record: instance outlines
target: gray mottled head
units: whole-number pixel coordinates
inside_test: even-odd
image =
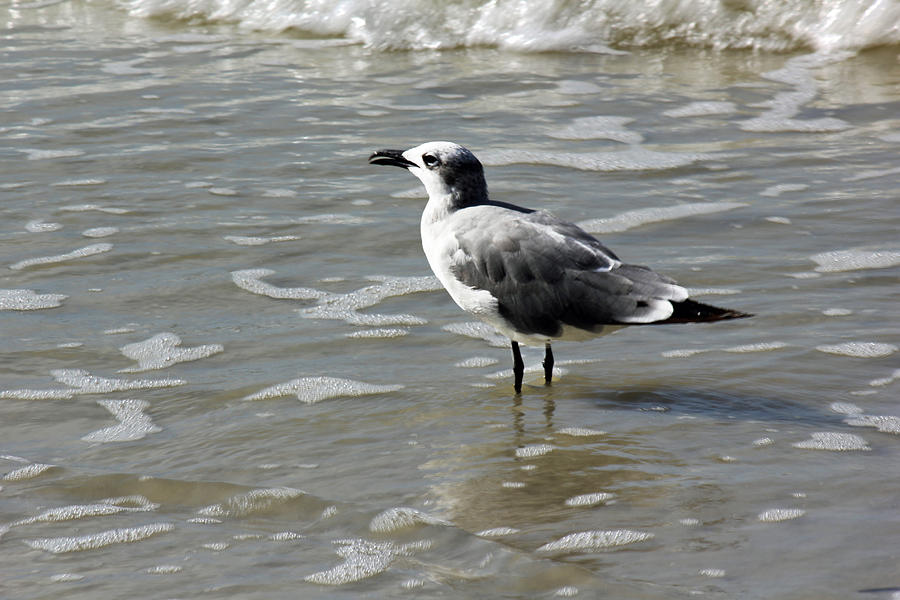
[[[488,200],[487,188],[481,163],[468,149],[455,143],[443,141],[432,141],[404,151],[392,150],[379,150],[370,156],[369,163],[402,167],[406,168],[422,181],[430,198],[449,198],[452,206],[458,208],[480,204]]]

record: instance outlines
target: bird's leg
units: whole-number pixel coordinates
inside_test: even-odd
[[[550,343],[548,342],[545,346],[545,357],[543,363],[544,372],[545,376],[545,384],[550,386],[552,375],[552,371],[554,363],[554,359]]]
[[[518,343],[516,341],[512,341],[511,343],[514,361],[513,369],[514,377],[514,388],[516,393],[520,395],[521,391],[522,382],[524,371],[524,363],[520,352]]]

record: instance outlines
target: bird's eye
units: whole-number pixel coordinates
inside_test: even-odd
[[[432,168],[436,166],[439,162],[438,158],[431,154],[425,154],[422,158],[423,162],[426,167]]]

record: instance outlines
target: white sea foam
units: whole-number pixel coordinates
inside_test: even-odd
[[[386,571],[397,557],[410,555],[415,552],[429,548],[432,544],[427,540],[400,545],[389,542],[373,542],[360,539],[336,540],[336,553],[345,560],[333,568],[307,575],[303,580],[321,585],[341,585],[362,580]]]
[[[182,341],[175,333],[164,332],[156,335],[144,341],[128,344],[120,348],[121,352],[127,357],[138,362],[137,366],[120,370],[120,372],[138,372],[165,368],[178,363],[199,360],[223,352],[224,348],[221,344],[210,344],[186,348],[180,348]]]
[[[298,193],[296,190],[284,188],[270,188],[262,191],[260,194],[262,197],[275,198],[290,198],[297,197]]]
[[[83,394],[108,393],[140,389],[155,389],[183,385],[185,381],[177,379],[152,379],[130,380],[115,378],[107,378],[91,375],[88,371],[80,369],[59,369],[51,371],[51,375],[59,382],[76,389],[76,393]]]
[[[231,22],[246,30],[281,31],[292,29],[307,33],[306,37],[340,37],[378,49],[429,49],[489,45],[522,51],[565,51],[612,52],[608,46],[658,47],[665,44],[688,45],[720,49],[731,48],[786,51],[810,48],[825,51],[847,48],[855,49],[899,43],[900,36],[895,25],[900,19],[900,11],[895,2],[869,2],[858,0],[828,0],[821,2],[781,3],[757,2],[749,4],[708,0],[660,0],[649,12],[644,4],[624,3],[614,0],[568,0],[537,4],[523,0],[505,0],[474,4],[458,0],[425,5],[415,0],[348,0],[340,3],[273,0],[265,4],[219,0],[128,0],[125,4],[132,15]],[[309,44],[339,43],[343,40],[312,40]]]
[[[667,110],[662,113],[666,116],[673,117],[692,117],[730,114],[737,111],[737,107],[733,102],[723,101],[696,101],[679,108]]]
[[[0,391],[0,399],[38,400],[54,400],[69,399],[75,396],[76,391],[69,389],[18,389],[14,390],[6,390]]]
[[[348,293],[333,293],[310,288],[281,288],[261,281],[262,277],[272,275],[274,271],[267,269],[253,269],[233,272],[232,279],[237,286],[253,293],[281,299],[317,300],[317,305],[298,311],[305,318],[345,320],[348,324],[378,327],[393,325],[420,325],[428,322],[417,316],[405,314],[375,314],[359,312],[364,309],[374,306],[388,298],[426,291],[434,291],[442,288],[434,276],[414,277],[402,277],[374,276],[369,279],[377,282]]]
[[[788,344],[778,341],[764,342],[734,346],[720,349],[708,348],[701,349],[697,348],[691,349],[675,349],[662,352],[661,355],[666,358],[685,358],[706,352],[721,351],[732,353],[744,353],[774,351],[788,347]]]
[[[115,234],[119,232],[119,229],[116,227],[98,227],[94,228],[90,228],[82,232],[83,237],[96,238],[108,237]]]
[[[274,270],[261,268],[236,271],[231,273],[233,282],[240,288],[252,293],[278,299],[314,300],[327,297],[329,293],[309,288],[302,287],[290,288],[283,288],[261,281],[261,278],[274,274]]]
[[[795,519],[805,515],[806,511],[802,509],[789,509],[778,508],[766,510],[758,515],[758,520],[765,522],[780,522]]]
[[[815,270],[821,273],[840,272],[870,269],[888,268],[900,264],[900,250],[893,247],[880,249],[858,248],[825,252],[811,256],[811,260],[819,265]]]
[[[300,239],[300,236],[290,235],[265,237],[257,236],[237,236],[229,235],[227,236],[223,236],[224,239],[240,246],[255,246],[288,241],[294,241]]]
[[[209,525],[218,525],[224,522],[220,519],[209,517],[194,517],[186,520],[186,522],[194,524]]]
[[[25,540],[26,544],[33,548],[47,551],[55,554],[103,548],[115,544],[137,542],[159,534],[174,530],[174,525],[170,523],[157,523],[131,528],[115,529],[81,536],[69,537],[46,538],[30,540]]]
[[[199,545],[201,548],[215,552],[220,552],[225,550],[229,548],[231,544],[224,542],[210,542]]]
[[[603,492],[597,492],[595,493],[583,494],[566,499],[565,504],[566,506],[575,507],[591,507],[606,503],[615,498],[615,494]]]
[[[379,327],[389,325],[420,325],[428,322],[423,318],[408,314],[385,314],[363,313],[358,311],[377,305],[387,298],[428,291],[434,291],[442,288],[434,276],[407,277],[373,276],[369,278],[377,283],[343,294],[329,294],[318,302],[316,306],[300,310],[300,315],[306,318],[343,320],[350,324]]]
[[[377,533],[391,533],[405,529],[413,528],[422,525],[450,525],[450,522],[433,516],[416,509],[408,507],[395,507],[384,511],[375,516],[371,521],[369,525],[370,531]]]
[[[606,152],[578,153],[568,152],[513,150],[494,150],[483,153],[483,164],[491,166],[503,166],[515,164],[533,164],[557,166],[592,171],[602,171],[606,172],[623,171],[665,170],[687,166],[696,162],[716,158],[714,154],[666,152],[660,152],[637,146],[630,146],[621,150]]]
[[[816,347],[816,350],[826,353],[858,358],[876,358],[885,357],[897,352],[898,347],[892,344],[872,342],[847,342],[831,345],[821,345]]]
[[[59,574],[55,574],[50,577],[51,582],[71,582],[80,581],[84,579],[86,576],[74,573],[61,573]]]
[[[575,140],[606,139],[628,144],[637,144],[643,141],[643,137],[640,133],[627,129],[626,125],[633,122],[633,118],[617,116],[594,116],[575,119],[571,125],[558,129],[550,131],[549,135],[554,138]]]
[[[766,188],[760,192],[760,196],[771,197],[777,197],[784,193],[799,191],[803,191],[811,187],[807,184],[777,184]],[[791,220],[788,219],[784,220],[773,221],[785,224],[789,224]],[[776,219],[778,217],[771,217],[766,220]]]
[[[30,149],[24,149],[20,152],[24,152],[27,156],[28,160],[49,160],[82,156],[86,153],[81,150],[52,150]]]
[[[788,113],[787,109],[782,111],[769,113],[764,117],[749,120],[741,124],[741,129],[752,132],[771,133],[788,132],[811,133],[821,133],[842,131],[852,126],[847,122],[836,118],[798,119],[785,116],[781,113]]]
[[[114,245],[107,243],[98,243],[71,251],[64,254],[26,259],[17,262],[9,265],[9,268],[15,270],[21,270],[35,265],[52,264],[63,262],[96,255],[111,251]]]
[[[303,216],[290,219],[287,223],[306,224],[320,224],[343,225],[358,225],[370,223],[371,219],[354,215],[335,213],[323,213],[325,214]]]
[[[547,444],[535,444],[531,445],[528,445],[521,447],[515,449],[515,456],[519,458],[532,458],[542,456],[548,454],[554,450],[554,446]]]
[[[61,294],[38,294],[34,290],[26,289],[0,289],[0,310],[17,310],[21,311],[46,309],[59,307],[68,296]]]
[[[839,414],[850,415],[855,415],[860,414],[864,411],[860,407],[852,403],[842,402],[834,402],[829,405],[829,407],[832,411]]]
[[[159,565],[147,568],[146,571],[149,574],[157,574],[162,575],[180,573],[183,569],[183,567],[176,565]]]
[[[848,425],[862,427],[874,427],[878,431],[883,433],[900,434],[900,417],[896,416],[878,415],[854,415],[845,421]]]
[[[605,431],[582,427],[566,427],[558,430],[557,433],[559,434],[577,437],[584,437],[604,435]]]
[[[663,351],[660,355],[666,358],[684,358],[692,356],[698,354],[711,351],[711,349],[673,349],[675,350]]]
[[[243,217],[239,220],[222,222],[216,224],[222,227],[237,227],[244,228],[250,225],[257,227],[279,227],[293,225],[326,224],[331,225],[360,225],[370,223],[371,219],[355,215],[336,213],[325,213],[295,217],[281,217],[271,218],[263,216],[252,215]],[[207,188],[211,186],[207,182],[194,182],[193,187]]]
[[[850,53],[842,52],[803,55],[790,59],[782,68],[763,74],[766,79],[791,86],[790,90],[778,92],[766,105],[769,109],[758,117],[744,121],[740,125],[742,130],[754,132],[835,132],[850,128],[850,124],[843,120],[831,117],[812,119],[796,118],[804,106],[814,100],[818,94],[818,86],[814,70],[849,57]]]
[[[695,216],[728,211],[747,206],[747,203],[735,202],[701,202],[662,207],[655,207],[633,210],[612,217],[587,220],[579,223],[582,228],[591,233],[610,233],[626,231],[647,224],[673,220]]]
[[[869,385],[875,387],[879,387],[888,385],[896,380],[900,379],[900,369],[895,369],[889,376],[881,378],[874,379],[869,382]]]
[[[786,343],[778,341],[772,342],[763,342],[759,343],[742,345],[725,348],[724,351],[732,353],[744,353],[769,351],[781,349],[787,347]]]
[[[597,551],[612,547],[630,544],[651,539],[655,534],[644,532],[623,529],[608,531],[588,531],[569,534],[553,542],[548,543],[537,548],[536,552],[546,554],[564,554],[587,551]]]
[[[462,368],[479,368],[493,365],[499,363],[498,359],[491,357],[473,357],[457,362],[454,366]]]
[[[53,184],[54,187],[82,187],[102,185],[107,183],[107,179],[97,178],[83,178],[81,179],[65,180]]]
[[[517,534],[521,531],[517,528],[507,527],[497,527],[480,531],[475,534],[480,537],[487,537],[491,538],[496,537],[500,537]]]
[[[18,526],[36,523],[52,523],[117,514],[125,512],[146,512],[156,510],[160,505],[151,502],[143,496],[128,496],[122,497],[105,499],[93,504],[73,505],[50,509],[44,511],[34,516],[22,519],[11,524],[13,526]]]
[[[0,454],[0,460],[10,461],[14,462],[23,463],[29,463],[30,461],[26,458],[14,455],[6,454]]]
[[[783,68],[763,74],[766,79],[791,86],[790,90],[779,92],[766,105],[769,109],[758,117],[744,121],[740,125],[742,130],[754,132],[806,132],[815,133],[840,131],[850,128],[850,124],[840,119],[829,117],[813,119],[796,118],[804,106],[814,100],[818,94],[818,84],[814,74],[814,70],[849,57],[849,53],[836,52],[804,55],[789,59]]]
[[[400,328],[378,328],[376,329],[369,329],[356,331],[346,334],[346,337],[360,339],[386,339],[406,336],[409,334],[409,330]]]
[[[59,223],[49,223],[36,220],[26,222],[25,230],[31,233],[39,233],[56,231],[62,229],[63,225]]]
[[[30,186],[34,183],[30,181],[25,181],[21,182],[10,182],[0,183],[0,191],[10,191]],[[8,131],[6,128],[1,131]]]
[[[424,588],[427,582],[423,579],[417,578],[412,578],[406,580],[401,583],[401,588],[404,590],[414,590]]]
[[[811,434],[811,439],[792,444],[795,448],[832,451],[866,451],[871,450],[867,441],[860,437],[853,434],[832,432],[816,432]]]
[[[102,333],[105,335],[117,335],[129,333],[132,333],[136,331],[136,326],[129,325],[127,326],[117,327],[103,330]]]
[[[198,513],[205,516],[218,517],[244,517],[255,514],[263,514],[283,506],[298,498],[303,497],[307,493],[298,489],[286,487],[256,489],[230,497],[226,501],[208,506],[199,510]]]
[[[305,537],[301,534],[296,532],[290,531],[285,531],[283,532],[278,532],[270,535],[269,538],[272,541],[281,542],[294,541]]]
[[[53,464],[33,463],[6,473],[2,479],[5,481],[20,481],[37,477],[55,466]]]
[[[61,207],[57,210],[69,212],[85,212],[94,211],[117,215],[126,214],[131,211],[127,209],[115,207],[106,207],[95,204],[81,204],[77,205],[67,205]]]
[[[403,388],[401,384],[385,385],[377,385],[346,379],[318,376],[320,377],[304,377],[268,387],[254,394],[247,396],[245,400],[259,400],[294,395],[301,401],[308,404],[312,404],[323,400],[341,397],[355,397],[394,392]]]
[[[554,596],[559,597],[573,597],[577,596],[580,592],[578,588],[574,586],[567,586],[569,585],[558,588],[554,593]]]
[[[493,327],[482,322],[465,322],[463,323],[453,323],[442,326],[442,330],[455,334],[486,341],[489,345],[497,347],[505,347],[509,345],[509,339],[495,331]]]
[[[161,431],[161,429],[153,424],[149,416],[145,414],[144,410],[149,407],[149,402],[143,400],[128,399],[124,400],[98,400],[98,404],[109,410],[120,423],[88,434],[82,437],[83,441],[104,443],[111,442],[131,441],[141,439],[149,434]]]
[[[489,379],[499,380],[511,378],[513,375],[513,369],[504,369],[492,373],[486,374],[485,377]],[[524,374],[529,375],[537,373],[544,373],[542,363],[538,362],[533,364],[525,365]],[[568,373],[568,370],[558,366],[563,363],[560,360],[554,367],[554,374],[558,377],[562,376]],[[509,344],[508,340],[506,340],[506,344]]]

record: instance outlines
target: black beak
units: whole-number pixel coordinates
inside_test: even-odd
[[[403,150],[385,149],[375,151],[368,159],[369,164],[396,166],[404,168],[416,167],[419,166],[408,160],[402,156]]]

